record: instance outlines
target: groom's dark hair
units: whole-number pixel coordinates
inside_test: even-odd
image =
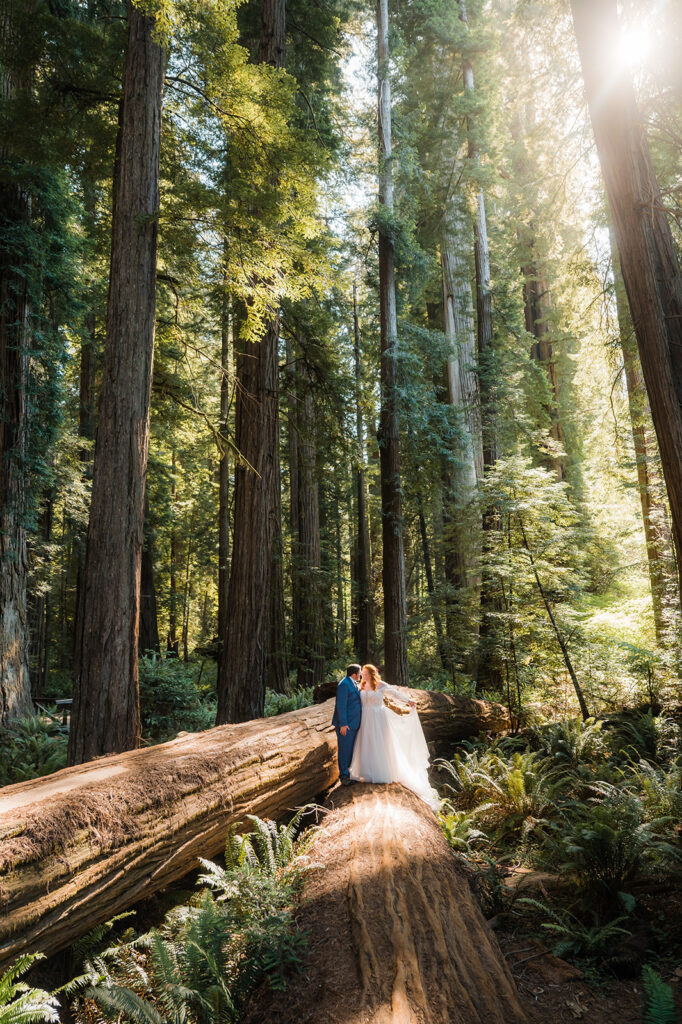
[[[361,670],[361,666],[356,664],[352,664],[347,667],[346,675],[349,677],[360,672]]]

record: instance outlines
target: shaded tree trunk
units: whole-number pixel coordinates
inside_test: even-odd
[[[69,763],[83,762],[104,753],[132,748],[139,743],[138,625],[145,486],[149,431],[149,412],[155,325],[155,289],[159,194],[159,152],[165,53],[153,38],[155,22],[130,3],[128,10],[128,30],[114,188],[111,260],[104,367],[96,441],[92,499],[82,589],[77,627],[73,710],[69,740]]]
[[[613,269],[618,323],[627,389],[638,484],[647,552],[647,561],[651,591],[655,631],[659,646],[666,646],[664,611],[665,596],[670,572],[674,565],[674,549],[668,521],[668,514],[661,490],[662,481],[657,478],[655,439],[648,436],[652,427],[651,414],[637,349],[637,344],[628,307],[615,240],[610,231],[612,265]]]
[[[176,455],[175,448],[173,446],[171,456],[171,519],[169,545],[169,625],[166,646],[167,654],[179,657],[179,645],[177,625],[178,599],[177,573],[180,555],[179,546],[179,540],[176,525]]]
[[[159,653],[160,649],[156,592],[154,572],[154,534],[149,520],[147,503],[145,501],[145,518],[141,564],[140,603],[139,642],[139,654],[143,655],[149,651]]]
[[[353,562],[354,573],[352,626],[355,655],[363,664],[371,661],[371,649],[375,642],[375,636],[370,577],[370,545],[365,474],[365,445],[362,409],[362,371],[360,349],[360,331],[357,298],[357,286],[354,280],[353,287],[354,348],[357,456],[355,477],[357,522]]]
[[[29,386],[30,316],[29,274],[20,269],[30,255],[22,251],[21,230],[31,220],[31,197],[21,186],[7,184],[0,191],[0,726],[29,713],[32,709],[29,662],[28,614],[26,589],[28,573],[26,518],[29,483],[25,464],[29,427],[28,390]],[[4,102],[11,101],[30,88],[30,72],[11,67],[17,43],[15,18],[18,10],[17,0],[8,0],[0,16],[0,83]],[[0,159],[10,159],[7,145],[0,143]]]
[[[613,228],[659,448],[670,507],[681,594],[682,590],[682,275],[668,219],[662,201],[630,75],[626,65],[603,60],[605,52],[617,52],[619,29],[616,0],[572,0],[571,6],[589,109],[612,217]]]
[[[257,345],[235,339],[237,352],[236,371],[238,382],[235,431],[236,447],[243,457],[235,472],[233,544],[224,635],[221,639],[223,652],[218,679],[218,723],[245,721],[263,714],[269,665],[268,647],[277,624],[275,603],[279,605],[279,596],[271,597],[273,558],[281,532],[281,507],[279,459],[279,381],[278,350],[281,315],[277,312],[271,316]],[[284,67],[286,9],[284,0],[262,0],[259,54],[260,61],[276,68]],[[281,585],[281,575],[275,582],[275,588]]]
[[[381,403],[379,435],[381,474],[383,559],[384,631],[384,661],[386,678],[394,685],[405,685],[408,679],[406,593],[399,435],[398,353],[397,316],[392,228],[384,222],[379,231],[379,275],[381,354]],[[385,218],[391,219],[393,212],[392,148],[391,131],[391,96],[389,71],[388,18],[388,0],[377,0],[378,114],[379,144],[379,203]]]
[[[310,377],[307,373],[303,383],[303,394],[299,396],[298,448],[298,524],[299,532],[298,555],[300,578],[300,657],[297,680],[299,685],[307,687],[317,684],[322,680],[325,662],[323,651],[323,610],[321,588],[321,560],[319,499],[315,437],[315,411]]]
[[[452,674],[452,665],[449,655],[448,646],[445,639],[440,614],[435,595],[435,586],[432,567],[432,561],[421,496],[418,499],[418,516],[428,594],[431,606],[439,654],[442,666],[445,671]]]
[[[221,315],[221,364],[220,387],[220,434],[223,440],[219,456],[218,481],[219,497],[218,522],[218,611],[219,667],[222,661],[223,653],[222,647],[226,633],[228,598],[230,546],[230,462],[227,442],[230,405],[230,348],[229,297],[227,289],[228,280],[223,280],[223,295]]]

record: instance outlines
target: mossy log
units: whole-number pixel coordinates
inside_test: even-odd
[[[526,1020],[509,968],[472,892],[465,869],[450,850],[433,813],[425,803],[401,786],[358,785],[332,792],[330,808],[308,853],[313,866],[305,882],[297,923],[309,936],[301,973],[291,979],[285,992],[261,991],[252,1002],[244,1024],[430,1024],[521,1024]]]
[[[196,868],[198,857],[215,857],[223,848],[228,827],[249,814],[277,818],[320,795],[337,778],[335,733],[330,725],[334,702],[328,702],[275,717],[188,734],[161,745],[106,757],[0,790],[0,965],[25,951],[40,951],[48,955],[72,943],[77,937]],[[412,690],[427,738],[437,743],[464,738],[482,731],[504,731],[509,725],[506,711],[498,704]]]

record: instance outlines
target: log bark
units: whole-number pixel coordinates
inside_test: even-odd
[[[638,108],[631,76],[625,62],[604,60],[604,53],[616,53],[620,31],[616,0],[572,0],[571,7],[583,74],[586,96],[612,217],[612,222],[661,457],[661,463],[669,498],[681,594],[682,590],[682,275],[672,233],[651,158],[643,118]]]
[[[286,990],[254,1000],[243,1024],[284,1024],[294,1020],[303,1024],[388,1024],[519,1024],[526,1020],[509,968],[471,890],[465,868],[454,858],[431,810],[416,795],[398,785],[383,786],[367,785],[335,790],[327,813],[308,853],[313,862],[325,866],[307,876],[298,923],[310,936],[301,974],[292,979]]]
[[[379,227],[379,271],[381,362],[380,366],[381,402],[379,434],[382,508],[384,631],[384,661],[386,675],[398,685],[405,685],[408,680],[406,592],[399,434],[400,428],[398,382],[398,343],[394,245],[391,226],[385,222],[393,216],[393,194],[391,116],[391,91],[389,69],[388,0],[377,0],[377,62],[379,157],[379,203],[385,219]]]
[[[150,398],[155,330],[157,237],[158,233],[160,131],[166,53],[153,38],[155,19],[128,5],[128,34],[115,174],[111,256],[105,352],[96,441],[91,509],[75,644],[74,702],[69,743],[69,761],[73,765],[101,754],[136,747],[139,741],[138,630],[144,503],[149,435]]]
[[[213,857],[223,849],[227,828],[250,813],[277,819],[294,807],[313,800],[338,777],[335,733],[331,726],[333,700],[280,716],[179,737],[165,744],[101,758],[86,765],[68,768],[47,777],[4,788],[0,797],[0,964],[29,949],[51,954],[110,917],[196,868],[198,856]],[[427,739],[439,743],[465,738],[484,730],[505,731],[510,724],[504,707],[468,698],[412,690]]]

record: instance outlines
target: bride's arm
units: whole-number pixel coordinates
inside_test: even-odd
[[[412,699],[403,695],[397,687],[388,684],[382,681],[381,688],[382,692],[388,695],[399,702],[407,704],[412,708],[416,708],[416,702]]]

